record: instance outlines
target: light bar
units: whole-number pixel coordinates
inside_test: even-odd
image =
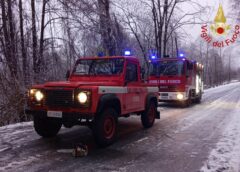
[[[184,55],[185,54],[181,53],[180,52],[179,57],[183,58],[181,57],[184,57]]]
[[[131,51],[129,50],[125,50],[124,53],[125,56],[130,56],[131,55]]]
[[[156,55],[151,55],[151,59],[156,59],[157,58]]]

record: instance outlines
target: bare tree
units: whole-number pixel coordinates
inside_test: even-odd
[[[37,81],[37,79],[36,75],[40,73],[40,60],[38,54],[38,43],[37,38],[38,40],[37,36],[36,23],[36,17],[35,4],[35,0],[31,0],[31,5],[32,21],[32,50],[33,66],[34,73],[35,75],[34,74],[35,78],[36,76],[35,81]]]
[[[100,31],[102,42],[103,49],[107,55],[115,55],[115,49],[116,49],[115,45],[113,41],[112,32],[112,22],[110,14],[110,0],[98,0],[99,14],[99,19]]]
[[[2,25],[4,37],[3,48],[4,46],[4,53],[8,67],[13,78],[17,77],[17,66],[16,51],[15,40],[14,25],[12,11],[12,5],[11,0],[8,0],[7,3],[7,14],[6,11],[6,1],[1,1],[2,15],[2,19],[3,25]]]
[[[19,17],[20,29],[21,45],[22,61],[22,68],[23,72],[24,80],[25,85],[27,85],[29,81],[28,67],[27,58],[27,54],[25,46],[24,27],[23,29],[23,13],[22,0],[19,0]]]
[[[44,70],[44,65],[43,67],[44,61],[43,53],[44,49],[44,33],[46,25],[45,24],[45,18],[46,8],[46,4],[47,4],[49,0],[43,0],[42,7],[42,13],[41,17],[42,15],[41,24],[40,38],[40,42],[39,55],[40,55],[39,57],[40,63],[41,61],[40,65],[42,66],[40,66],[41,70]]]

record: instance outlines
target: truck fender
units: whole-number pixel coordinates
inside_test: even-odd
[[[115,109],[118,113],[118,115],[121,115],[121,105],[120,101],[116,95],[114,94],[105,94],[101,96],[99,100],[99,102],[97,108],[97,113],[99,113],[103,111],[105,107],[106,108],[107,107],[111,107]]]
[[[151,93],[149,94],[148,94],[146,98],[145,109],[149,106],[149,104],[152,100],[155,104],[157,108],[158,106],[158,100],[156,96],[152,93]],[[159,119],[160,119],[160,113],[156,108],[157,114],[156,112],[156,117],[154,118]]]

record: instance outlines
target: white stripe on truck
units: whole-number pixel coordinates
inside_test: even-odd
[[[99,86],[98,94],[99,92],[99,94],[114,93],[128,93],[127,87],[121,87],[107,86]]]
[[[147,87],[148,92],[158,92],[158,90],[159,92],[158,87]]]
[[[128,87],[124,87],[110,86],[99,86],[98,93],[100,94],[115,93],[123,94],[124,93],[128,93],[128,88]],[[147,92],[158,92],[158,87],[136,87],[136,89],[141,88],[146,88],[147,90]],[[129,88],[134,89],[134,87],[130,87]]]

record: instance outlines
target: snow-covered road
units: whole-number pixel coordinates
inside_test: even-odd
[[[240,172],[240,83],[233,83],[231,84],[222,86],[206,90],[201,104],[195,105],[188,108],[183,108],[167,104],[160,104],[161,115],[161,119],[156,122],[153,128],[146,130],[143,129],[139,117],[133,117],[126,119],[120,119],[119,124],[119,140],[113,145],[104,149],[97,149],[90,130],[85,127],[75,127],[71,129],[62,129],[57,137],[50,139],[43,139],[36,134],[34,130],[31,122],[12,125],[0,128],[0,171],[87,171],[127,171],[188,172]],[[81,158],[74,158],[69,151],[76,144],[81,142],[90,145],[89,155]]]

